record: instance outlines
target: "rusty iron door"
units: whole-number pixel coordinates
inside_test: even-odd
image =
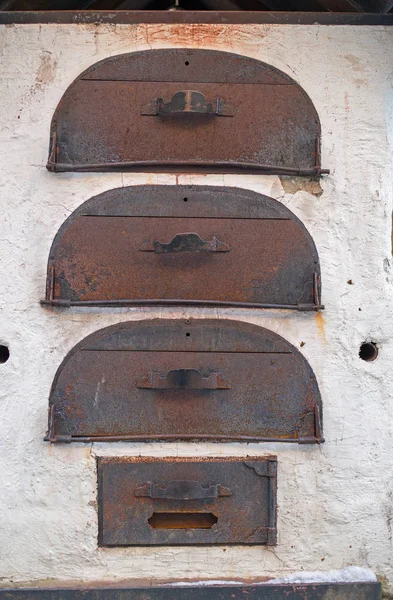
[[[201,186],[137,186],[108,191],[87,201],[72,214],[59,230],[51,249],[48,265],[47,295],[43,303],[55,306],[109,306],[143,304],[161,304],[216,305],[319,310],[320,302],[321,285],[319,260],[312,238],[296,216],[276,200],[248,190]]]
[[[166,459],[98,458],[99,546],[231,544],[276,544],[276,484],[277,462],[275,457],[263,458],[231,459],[202,459],[172,458]]]
[[[314,374],[304,357],[285,340],[267,329],[240,322],[209,319],[186,321],[156,319],[151,321],[127,322],[98,331],[81,342],[69,353],[57,372],[51,391],[48,439],[53,442],[137,440],[166,440],[189,439],[196,440],[285,441],[301,443],[318,443],[323,441],[321,429],[321,400]]]
[[[161,49],[125,54],[103,60],[82,73],[66,92],[59,104],[52,120],[50,152],[47,168],[54,171],[145,169],[192,168],[219,171],[264,171],[270,173],[318,175],[327,171],[320,168],[320,123],[314,106],[303,89],[284,73],[259,61],[227,52],[191,49]]]

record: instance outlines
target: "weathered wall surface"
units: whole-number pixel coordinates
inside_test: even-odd
[[[0,576],[2,584],[44,579],[205,578],[277,576],[300,570],[335,569],[350,565],[368,567],[393,581],[393,480],[392,476],[393,402],[392,362],[393,358],[393,272],[391,244],[393,129],[393,30],[381,27],[149,25],[21,25],[0,28],[2,88],[0,118],[2,137],[0,149],[2,218],[0,224],[1,291],[0,342],[10,346],[10,360],[0,367],[0,512],[1,544]],[[300,348],[314,369],[323,395],[326,444],[320,447],[262,444],[101,444],[53,447],[43,442],[47,421],[47,400],[52,379],[62,358],[78,340],[99,328],[124,320],[172,316],[218,317],[234,318],[269,327]],[[322,263],[324,313],[319,315],[227,309],[172,309],[68,310],[57,312],[40,307],[39,300],[44,294],[47,255],[55,232],[71,211],[91,196],[117,186],[148,183],[171,184],[176,182],[247,187],[276,197],[301,218],[315,239]],[[286,180],[284,187],[277,177],[235,175],[55,174],[45,171],[51,115],[66,88],[83,69],[107,56],[130,51],[171,46],[212,48],[236,52],[268,62],[289,74],[305,88],[319,111],[323,133],[323,165],[332,171],[321,183],[323,194],[313,186]],[[274,548],[253,547],[97,549],[97,529],[95,455],[262,455],[273,452],[279,454],[278,546]],[[378,341],[379,357],[373,364],[361,361],[357,354],[362,340]]]

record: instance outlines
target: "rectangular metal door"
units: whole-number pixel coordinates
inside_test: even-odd
[[[104,546],[232,544],[261,544],[274,545],[276,541],[276,479],[277,465],[275,457],[268,458],[230,459],[160,459],[98,458],[99,545]]]

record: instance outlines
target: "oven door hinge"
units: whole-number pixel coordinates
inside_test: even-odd
[[[314,406],[314,410],[307,413],[303,419],[302,425],[299,431],[298,442],[300,444],[306,444],[315,443],[319,444],[324,442],[324,439],[322,435],[322,429],[321,424],[320,411],[318,406]]]

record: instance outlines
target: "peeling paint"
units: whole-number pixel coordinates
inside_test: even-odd
[[[53,81],[56,69],[57,60],[53,58],[51,53],[45,51],[40,58],[40,63],[37,71],[36,78],[36,85],[39,87],[43,87],[49,84]]]
[[[323,192],[319,178],[297,177],[280,176],[280,180],[283,187],[285,193],[294,194],[300,191],[304,191],[316,196],[317,197],[321,196]]]

